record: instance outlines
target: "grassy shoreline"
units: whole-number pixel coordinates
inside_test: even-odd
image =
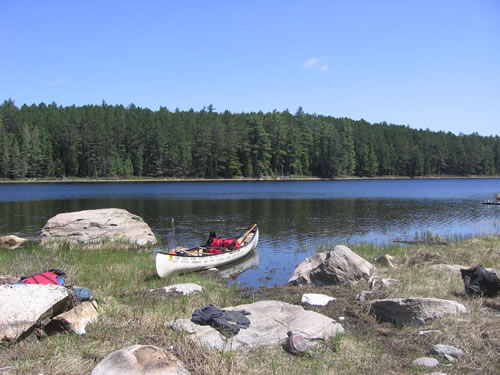
[[[254,181],[333,181],[356,180],[415,180],[438,179],[500,179],[500,176],[484,176],[480,175],[464,176],[442,175],[431,175],[429,176],[417,176],[413,177],[403,176],[381,176],[365,177],[349,176],[329,178],[324,178],[308,176],[291,176],[287,177],[279,176],[274,177],[270,176],[259,178],[242,177],[226,178],[176,178],[170,177],[166,178],[160,177],[135,177],[123,178],[113,177],[91,178],[74,177],[64,178],[28,178],[12,180],[4,178],[0,178],[0,184],[28,184],[61,183],[65,184],[78,183],[145,183],[156,182],[160,183],[171,182],[231,182]]]
[[[432,345],[439,343],[454,346],[466,350],[465,357],[452,363],[441,359],[439,367],[433,370],[456,374],[496,373],[500,349],[500,298],[471,298],[465,295],[460,274],[431,269],[433,264],[459,264],[469,267],[479,263],[486,267],[500,268],[500,236],[482,236],[440,245],[425,244],[380,246],[368,244],[352,245],[351,249],[369,261],[378,256],[388,253],[396,257],[396,268],[377,267],[377,277],[399,280],[390,287],[375,289],[372,298],[385,298],[418,296],[452,299],[466,305],[470,311],[465,315],[445,318],[426,323],[423,327],[396,327],[388,323],[380,324],[367,312],[368,303],[355,302],[355,297],[361,290],[369,290],[369,284],[364,280],[352,286],[299,287],[286,285],[272,288],[262,288],[250,294],[234,285],[229,287],[215,275],[207,273],[193,273],[162,279],[156,277],[150,251],[124,251],[111,248],[100,251],[87,251],[79,249],[50,250],[31,243],[17,250],[0,249],[0,275],[20,276],[55,267],[67,271],[69,284],[89,287],[100,308],[100,315],[97,323],[88,326],[87,335],[79,336],[68,333],[59,333],[38,339],[33,335],[16,344],[0,344],[0,364],[18,369],[8,374],[89,374],[100,360],[113,351],[134,344],[155,345],[175,352],[193,374],[371,374],[412,374],[433,371],[411,368],[411,361],[425,355]],[[337,320],[342,316],[346,335],[338,340],[337,350],[320,352],[313,358],[292,356],[279,347],[264,348],[245,353],[220,354],[197,346],[182,335],[176,334],[163,326],[165,321],[177,318],[190,318],[193,311],[209,303],[223,307],[255,302],[264,299],[272,299],[300,305],[302,293],[321,293],[336,297],[336,301],[325,307],[305,307]],[[204,293],[190,296],[172,297],[151,296],[143,291],[178,283],[197,283],[204,288]],[[418,335],[421,329],[442,331],[436,335]],[[321,250],[325,250],[335,244],[325,244]]]

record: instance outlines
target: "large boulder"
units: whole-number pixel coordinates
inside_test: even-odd
[[[80,242],[86,244],[97,244],[104,241],[118,241],[142,246],[156,244],[156,239],[149,226],[145,223],[141,217],[134,215],[123,209],[112,208],[108,209],[103,209],[89,210],[59,214],[48,220],[41,232],[42,240],[42,244],[62,242]]]
[[[302,306],[292,305],[284,302],[268,300],[245,305],[224,308],[223,310],[234,311],[245,310],[251,313],[245,316],[251,321],[248,328],[240,330],[238,334],[230,338],[224,336],[215,329],[207,325],[199,325],[194,323],[189,319],[185,319],[169,321],[165,325],[177,331],[189,334],[193,340],[204,346],[221,352],[238,351],[243,351],[263,346],[271,346],[283,344],[286,340],[288,331],[301,334],[306,338],[313,338],[318,337],[326,340],[344,332],[342,325],[337,323],[332,319],[318,313],[306,310]],[[318,343],[321,341],[312,341],[311,343]]]
[[[173,354],[155,346],[147,345],[134,345],[114,352],[103,359],[94,369],[91,373],[91,375],[188,375],[189,373],[185,368],[181,361]]]
[[[386,299],[373,301],[370,309],[370,313],[376,316],[379,321],[391,321],[397,324],[404,324],[412,326],[420,326],[427,320],[429,320],[466,312],[467,310],[464,305],[452,300],[447,300],[431,298],[399,298],[395,299]]]
[[[318,286],[345,283],[351,284],[363,278],[368,279],[374,267],[367,261],[355,253],[347,247],[343,245],[337,245],[330,252],[316,254],[304,260],[295,270],[288,282],[295,285],[300,285],[313,284]]]
[[[39,321],[52,317],[64,311],[68,308],[70,301],[70,294],[64,286],[50,285],[21,284],[15,285],[0,285],[0,340],[16,341],[28,335],[36,326]]]

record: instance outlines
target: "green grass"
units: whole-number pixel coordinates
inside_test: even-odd
[[[68,333],[60,333],[40,338],[33,335],[15,344],[0,344],[0,367],[15,367],[18,374],[89,374],[96,364],[111,352],[133,344],[151,344],[167,349],[171,347],[193,374],[360,374],[383,373],[390,374],[419,373],[420,369],[411,369],[411,360],[424,355],[433,344],[442,343],[466,349],[468,354],[448,367],[442,365],[436,370],[451,373],[491,373],[496,368],[500,349],[500,319],[494,316],[500,312],[486,306],[491,303],[500,305],[500,299],[471,298],[465,295],[462,281],[458,274],[433,270],[430,265],[442,263],[470,266],[480,263],[487,267],[500,268],[500,237],[478,237],[460,241],[452,241],[445,245],[401,245],[377,246],[370,244],[355,244],[348,247],[371,262],[380,255],[389,254],[396,257],[394,269],[376,267],[377,278],[392,278],[398,280],[392,287],[375,289],[373,298],[414,296],[453,299],[465,304],[469,309],[468,314],[432,321],[422,328],[398,327],[387,324],[378,324],[368,313],[368,303],[363,304],[353,301],[356,294],[370,287],[363,281],[353,286],[303,287],[286,286],[268,289],[264,288],[249,296],[234,286],[228,287],[214,275],[207,273],[193,273],[161,279],[156,276],[150,249],[142,251],[127,251],[114,249],[112,243],[107,250],[88,250],[77,248],[47,249],[31,243],[15,250],[0,249],[0,275],[21,277],[52,268],[58,268],[68,273],[67,284],[88,287],[98,304],[100,314],[97,322],[88,326],[86,336],[79,336]],[[190,318],[193,311],[209,303],[222,307],[255,302],[262,299],[275,299],[298,305],[304,292],[322,293],[337,297],[337,301],[326,307],[308,307],[334,319],[345,315],[344,327],[346,334],[333,340],[329,348],[315,352],[312,358],[292,356],[280,347],[262,348],[244,354],[236,353],[221,354],[195,345],[185,335],[176,333],[163,326],[166,321],[179,318]],[[177,283],[195,283],[204,287],[204,292],[190,296],[166,297],[147,295],[144,291]],[[443,334],[424,338],[416,333],[421,329],[439,329]],[[326,251],[336,244],[325,244],[316,250]]]

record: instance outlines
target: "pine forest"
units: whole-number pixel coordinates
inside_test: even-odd
[[[156,111],[131,105],[127,106],[107,104],[63,107],[53,103],[17,107],[10,98],[0,105],[0,178],[18,179],[31,178],[90,177],[133,177],[217,178],[298,176],[326,178],[357,176],[443,176],[500,175],[500,136],[481,136],[476,133],[466,135],[413,129],[407,126],[377,123],[305,113],[300,106],[294,114],[287,112],[218,113],[212,105],[197,111],[168,110],[165,106]]]

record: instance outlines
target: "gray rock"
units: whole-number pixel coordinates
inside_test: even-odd
[[[14,235],[9,235],[1,237],[0,238],[0,247],[8,248],[10,249],[14,249],[16,248],[26,241],[28,241],[26,239],[18,237]]]
[[[395,258],[392,256],[388,254],[386,254],[379,257],[374,260],[375,263],[389,268],[394,268],[394,266],[393,262]]]
[[[303,261],[295,270],[288,282],[297,285],[313,284],[318,286],[345,283],[351,284],[363,278],[368,279],[373,268],[371,264],[344,245],[337,245],[330,252],[316,254]]]
[[[460,358],[464,353],[463,351],[459,349],[452,346],[440,344],[435,344],[437,345],[434,345],[430,352],[430,354],[434,355],[438,355],[442,357],[447,358],[447,356],[450,356],[456,358]]]
[[[170,352],[168,352],[161,348],[149,345],[134,345],[114,352],[103,359],[94,369],[90,375],[185,375],[190,374],[185,368],[181,361]]]
[[[399,298],[395,299],[386,299],[373,301],[370,309],[370,313],[375,315],[380,321],[391,321],[398,324],[406,324],[412,326],[420,326],[427,320],[439,318],[454,314],[465,313],[467,310],[465,306],[455,301],[431,298]]]
[[[70,301],[70,295],[66,287],[54,285],[19,284],[17,285],[0,285],[0,340],[16,341],[29,335],[39,321],[52,317],[66,310]]]
[[[263,346],[271,346],[283,344],[286,340],[288,331],[301,334],[306,338],[320,337],[327,340],[331,337],[345,333],[342,325],[323,315],[312,311],[307,311],[303,307],[289,304],[284,302],[268,300],[250,304],[224,308],[224,310],[246,310],[252,314],[246,316],[250,321],[250,326],[245,329],[241,329],[238,334],[230,338],[226,338],[215,329],[209,326],[196,324],[187,319],[169,321],[165,325],[179,332],[187,333],[194,340],[203,346],[215,349],[221,352],[238,351],[243,351]],[[321,343],[321,341],[311,341],[310,345]]]
[[[430,357],[422,357],[417,359],[412,362],[413,366],[420,366],[428,368],[432,368],[437,366],[439,365],[439,361],[437,359]]]
[[[158,294],[172,295],[175,294],[190,295],[190,294],[203,292],[203,288],[197,284],[189,283],[184,284],[177,284],[162,288],[152,289],[150,291],[151,293]]]
[[[53,318],[53,321],[60,322],[65,328],[70,330],[79,335],[83,335],[87,332],[85,330],[87,325],[96,321],[98,309],[96,301],[85,301],[78,305],[74,308],[61,314],[60,314]]]
[[[301,299],[301,303],[306,304],[320,306],[324,306],[328,305],[328,303],[336,300],[336,298],[332,297],[322,294],[308,293],[310,294],[303,294],[302,298]]]
[[[367,301],[365,300],[374,292],[368,291],[362,291],[361,293],[357,295],[355,299],[358,301],[363,302]]]
[[[86,244],[97,244],[103,241],[119,241],[136,245],[152,245],[156,243],[156,238],[148,225],[138,216],[134,215],[123,209],[112,208],[106,209],[89,210],[59,214],[48,220],[41,232],[42,240],[42,244],[56,244],[59,242],[80,242]]]

